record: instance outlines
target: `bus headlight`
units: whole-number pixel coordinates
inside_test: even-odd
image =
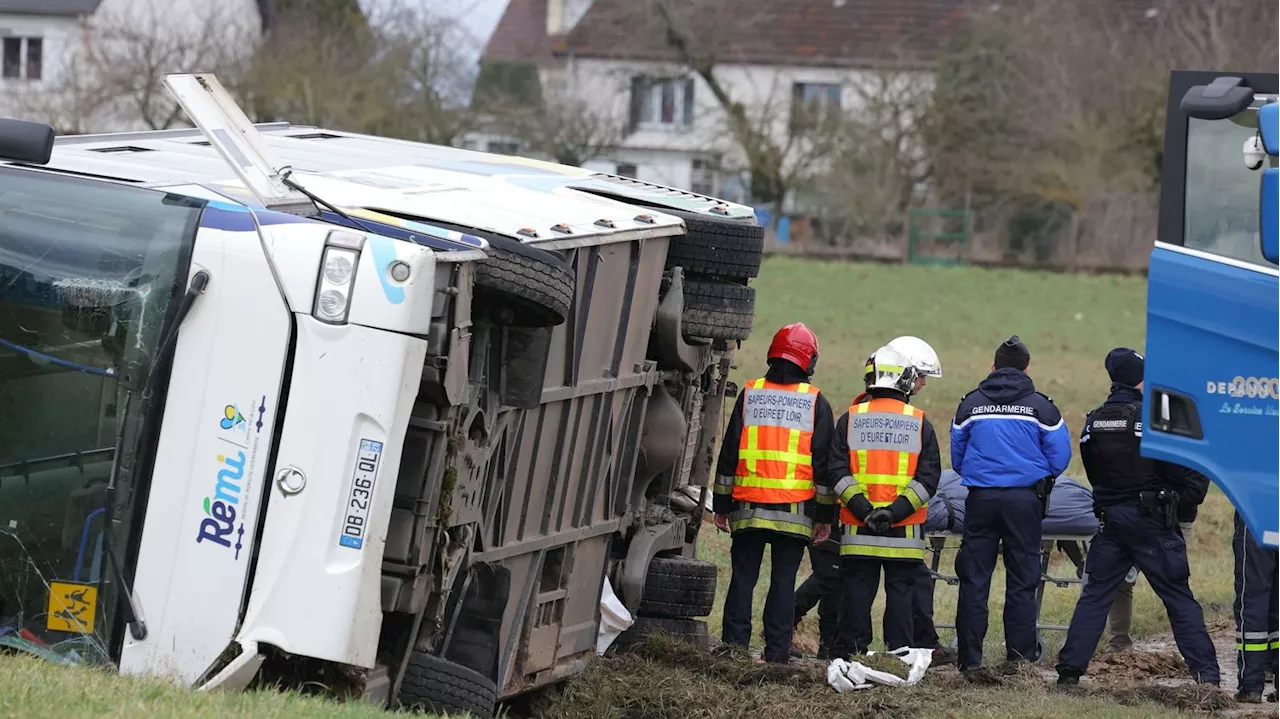
[[[344,230],[332,230],[327,237],[318,278],[312,315],[318,320],[331,324],[344,324],[349,313],[352,291],[365,236],[361,234]]]

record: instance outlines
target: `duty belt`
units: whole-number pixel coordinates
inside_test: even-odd
[[[1160,520],[1165,528],[1171,528],[1177,525],[1176,510],[1178,496],[1175,491],[1168,489],[1139,491],[1138,498],[1109,506],[1130,506],[1138,508],[1140,514]],[[1101,507],[1098,516],[1101,521],[1105,523],[1108,507]]]

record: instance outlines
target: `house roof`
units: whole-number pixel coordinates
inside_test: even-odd
[[[862,67],[888,62],[930,63],[936,59],[967,12],[992,12],[1021,0],[696,0],[680,0],[667,3],[683,36],[693,39],[693,49],[717,63],[843,67]],[[555,53],[579,57],[668,62],[679,61],[657,16],[656,3],[642,0],[596,0],[568,34],[553,45]],[[1103,8],[1131,27],[1153,17],[1148,11],[1166,6],[1171,0],[1107,0]],[[512,6],[522,2],[545,8],[546,0],[511,0]]]
[[[955,24],[962,19],[966,0],[703,0],[696,4],[671,3],[677,26],[690,38],[697,38],[695,49],[707,51],[719,63],[858,66],[886,59],[889,54],[903,54],[921,62],[935,59]],[[564,52],[580,57],[662,61],[676,61],[676,55],[668,45],[652,4],[626,0],[596,0],[567,37]]]
[[[18,14],[64,16],[74,16],[94,14],[102,0],[0,0],[0,14]]]
[[[553,48],[563,36],[551,36],[547,34],[548,0],[509,0],[506,8],[489,39],[482,54],[482,61],[523,61],[541,63],[553,59]]]

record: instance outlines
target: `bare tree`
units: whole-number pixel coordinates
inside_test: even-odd
[[[533,100],[508,94],[495,94],[482,99],[479,104],[485,114],[491,118],[494,127],[518,139],[533,153],[550,158],[561,164],[578,166],[595,159],[618,146],[624,135],[626,122],[612,107],[600,105],[577,92],[570,77],[559,75],[544,77]]]
[[[816,177],[813,190],[827,241],[849,243],[860,237],[889,242],[902,235],[909,209],[922,201],[919,190],[932,174],[932,162],[925,148],[924,136],[931,118],[933,83],[929,73],[920,70],[904,51],[880,53],[890,62],[852,73],[845,84],[852,96],[838,126],[832,130],[841,133],[826,171]]]
[[[401,5],[368,15],[367,22],[354,29],[348,24],[334,25],[321,17],[295,15],[289,23],[282,22],[257,52],[247,73],[244,94],[251,98],[255,112],[261,119],[278,119],[425,142],[449,144],[471,125],[465,97],[474,77],[460,50],[468,40],[464,30],[451,20],[432,13],[424,6]]]
[[[132,6],[132,12],[95,16],[84,32],[83,41],[71,48],[65,66],[50,85],[25,100],[28,107],[56,121],[57,126],[75,132],[128,128],[165,129],[181,123],[181,111],[162,85],[166,73],[197,71],[222,73],[235,67],[239,60],[235,53],[255,30],[218,3],[208,3],[198,15],[177,20],[161,1]]]
[[[762,19],[745,17],[716,0],[705,0],[701,3],[675,2],[668,0],[650,0],[648,9],[659,25],[656,31],[681,62],[701,78],[712,94],[723,113],[724,131],[734,142],[750,175],[751,196],[755,201],[766,204],[781,204],[800,181],[810,173],[818,160],[830,154],[835,148],[833,142],[841,136],[830,131],[830,124],[815,128],[808,124],[791,122],[791,93],[781,91],[776,80],[761,102],[749,103],[734,95],[733,90],[723,82],[717,72],[729,39],[737,29],[759,23]]]

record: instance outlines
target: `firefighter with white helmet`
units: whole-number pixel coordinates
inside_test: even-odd
[[[908,403],[913,393],[923,384],[912,356],[888,344],[869,356],[865,374],[867,391],[858,397],[836,424],[829,468],[830,476],[839,478],[834,489],[840,504],[841,542],[840,548],[844,606],[834,656],[846,657],[866,651],[870,636],[871,610],[882,569],[885,575],[886,606],[884,622],[885,646],[892,649],[913,645],[912,594],[925,549],[923,527],[929,498],[936,492],[942,468],[936,432],[922,410]],[[927,372],[940,374],[941,367],[934,353]]]
[[[937,354],[932,347],[924,340],[914,336],[899,336],[886,345],[900,352],[908,358],[923,380],[923,377],[942,378],[942,366]]]
[[[917,569],[913,598],[913,647],[928,647],[934,650],[933,665],[943,665],[953,663],[957,657],[954,650],[943,646],[937,633],[933,617],[934,583],[933,577],[926,563],[922,560]],[[938,379],[942,378],[942,365],[936,352],[928,342],[916,336],[900,336],[889,342],[887,346],[897,350],[907,357],[919,374],[912,395],[919,393],[925,387],[926,377]]]

